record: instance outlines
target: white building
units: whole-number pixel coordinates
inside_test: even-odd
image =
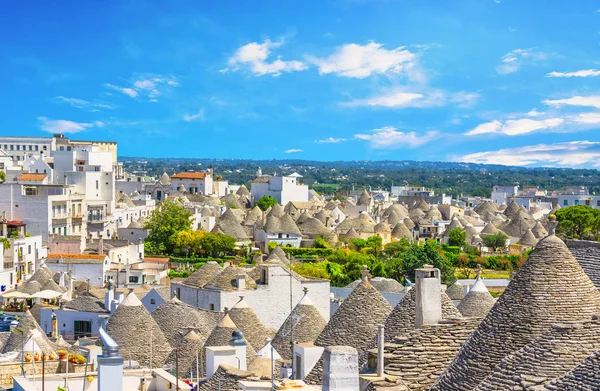
[[[77,192],[73,185],[56,185],[34,184],[29,182],[11,183],[0,184],[0,214],[9,221],[21,221],[27,224],[28,232],[34,235],[41,235],[45,241],[49,234],[70,235],[86,235],[86,195]],[[26,174],[29,175],[44,175],[42,174]]]
[[[270,196],[274,198],[282,205],[287,205],[290,201],[295,202],[307,202],[309,199],[309,193],[308,186],[299,183],[300,174],[294,173],[287,176],[259,176],[252,180],[250,192],[254,203],[264,196]]]
[[[182,186],[191,194],[211,195],[215,193],[213,186],[213,174],[211,168],[208,172],[203,171],[199,172],[181,172],[170,176],[171,182],[171,187],[173,191],[177,191]]]
[[[303,288],[307,286],[311,294],[311,298],[325,320],[330,318],[330,284],[328,280],[313,279],[300,276],[293,272],[290,280],[290,272],[285,268],[276,264],[261,264],[260,269],[260,278],[255,286],[248,286],[244,283],[228,286],[210,286],[210,282],[202,287],[194,286],[185,282],[172,282],[171,288],[180,300],[196,307],[214,311],[222,311],[226,308],[232,308],[240,299],[240,295],[244,295],[244,300],[254,309],[261,322],[274,329],[279,329],[289,315],[290,307],[290,293],[294,306],[304,295]],[[242,274],[241,281],[245,278]]]
[[[558,203],[561,207],[565,207],[579,205],[583,205],[592,207],[596,209],[600,209],[600,195],[589,195],[567,194],[561,194],[558,198]]]
[[[494,186],[492,191],[491,198],[493,202],[499,205],[504,204],[508,204],[508,199],[517,195],[520,186]]]
[[[54,254],[50,253],[44,263],[53,273],[60,272],[72,272],[72,277],[78,281],[87,281],[89,278],[91,285],[101,285],[105,280],[106,274],[110,267],[110,262],[108,256],[104,255],[90,254]]]

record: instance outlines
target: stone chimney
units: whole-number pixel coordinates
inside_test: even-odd
[[[422,269],[415,269],[416,285],[416,327],[421,328],[425,323],[430,325],[439,323],[442,319],[441,300],[441,289],[440,270],[430,265],[424,265]]]
[[[105,309],[112,312],[112,308],[111,308],[114,298],[114,292],[112,280],[109,276],[107,286],[107,291],[105,295],[105,300],[104,305],[105,303]]]
[[[354,391],[359,390],[359,377],[358,354],[357,349],[347,346],[330,346],[325,349],[323,357],[324,361],[322,391]]]
[[[378,336],[377,355],[377,377],[384,377],[384,367],[385,363],[384,359],[385,349],[385,336],[384,332],[385,326],[380,324],[378,327],[378,333],[377,338]]]
[[[102,328],[100,328],[99,333],[103,346],[102,351],[102,355],[98,356],[98,391],[123,391],[123,358],[119,352],[119,346],[109,334]]]
[[[243,335],[239,330],[235,330],[232,334],[232,338],[230,339],[228,344],[235,349],[235,356],[238,362],[238,369],[246,370],[247,368],[246,363],[246,359],[247,343]]]
[[[369,271],[367,266],[365,265],[363,265],[361,271],[361,280],[364,281],[368,281],[369,277]]]

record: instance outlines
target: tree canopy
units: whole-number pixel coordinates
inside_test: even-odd
[[[448,236],[448,244],[451,246],[463,247],[466,243],[466,232],[461,228],[457,227],[449,231]]]
[[[495,251],[506,248],[506,241],[508,238],[508,236],[501,232],[497,232],[499,233],[484,235],[483,238],[483,242],[486,247],[491,248]]]
[[[168,201],[163,201],[156,209],[151,212],[145,224],[145,228],[151,230],[146,241],[151,243],[155,251],[162,252],[172,253],[176,245],[175,241],[177,234],[181,231],[187,231],[191,229],[191,222],[190,218],[192,214],[180,204]]]
[[[560,209],[556,211],[556,218],[559,223],[557,229],[557,233],[564,238],[570,238],[590,240],[598,240],[600,237],[600,210],[584,205],[577,205]]]
[[[264,196],[255,202],[255,205],[259,207],[262,211],[264,211],[271,207],[275,206],[278,202],[276,199],[270,196]]]

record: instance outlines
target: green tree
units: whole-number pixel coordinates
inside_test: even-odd
[[[221,254],[228,253],[232,252],[235,248],[235,244],[236,240],[232,237],[221,233],[206,233],[199,241],[199,246],[201,247],[201,251],[205,254],[213,257],[217,257]]]
[[[317,248],[331,248],[331,245],[322,237],[320,236],[315,239],[314,247]]]
[[[600,211],[591,207],[583,205],[577,205],[559,209],[556,213],[556,218],[559,223],[557,230],[558,234],[566,238],[570,238],[592,240],[598,240],[600,227]]]
[[[4,182],[6,179],[6,175],[4,171],[0,171],[0,182]]]
[[[276,199],[270,196],[264,196],[259,199],[259,200],[255,202],[255,205],[259,207],[262,211],[264,211],[271,207],[275,206],[278,202]]]
[[[195,231],[188,230],[184,231],[181,231],[175,234],[174,240],[174,244],[175,248],[178,248],[189,256],[199,255],[202,251],[201,244],[201,239],[206,235],[206,231]]]
[[[493,234],[484,235],[483,242],[486,247],[491,248],[495,251],[499,249],[506,249],[506,241],[508,238],[503,232],[497,232],[499,233]]]
[[[360,252],[363,248],[367,247],[367,242],[365,239],[357,238],[355,239],[351,239],[350,242],[350,248],[355,251],[359,251]]]
[[[402,256],[403,265],[405,273],[408,274],[410,279],[414,282],[415,274],[415,269],[421,268],[426,264],[430,264],[439,269],[440,271],[442,283],[451,284],[456,280],[454,276],[454,268],[448,260],[444,258],[440,252],[440,248],[434,240],[429,240],[423,245],[416,244],[410,247],[408,251]]]
[[[293,266],[293,270],[297,273],[303,276],[308,277],[313,277],[326,279],[330,279],[327,269],[319,264],[315,264],[310,262],[302,263]]]
[[[11,245],[9,239],[5,238],[0,238],[0,243],[4,244],[3,245],[4,250],[8,250],[9,249]]]
[[[448,236],[448,244],[451,246],[463,247],[465,245],[466,241],[466,232],[461,228],[457,227],[449,231]]]
[[[175,239],[177,234],[182,231],[187,231],[191,229],[191,220],[190,222],[191,213],[178,203],[167,201],[163,201],[156,209],[151,212],[145,224],[145,228],[151,230],[146,241],[153,243],[158,250],[164,250],[170,255],[175,247]]]
[[[411,247],[410,243],[408,239],[403,237],[399,241],[391,242],[385,245],[383,250],[386,256],[393,258],[398,258],[407,251]]]
[[[376,252],[381,250],[382,248],[382,238],[378,235],[375,235],[368,237],[366,242],[366,246],[373,249]]]

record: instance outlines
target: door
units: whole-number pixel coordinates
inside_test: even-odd
[[[77,339],[81,337],[90,337],[92,336],[91,325],[91,321],[74,321],[74,335],[75,339]]]
[[[294,376],[292,376],[296,379],[301,379],[302,375],[302,359],[300,355],[296,354],[295,357],[295,367]]]

